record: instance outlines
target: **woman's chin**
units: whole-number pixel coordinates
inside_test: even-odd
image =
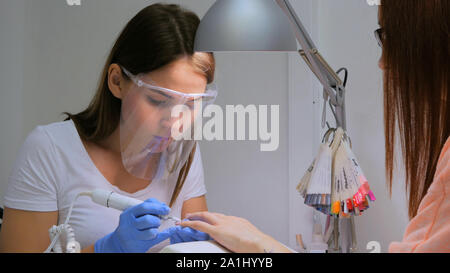
[[[152,153],[161,153],[165,151],[169,146],[172,143],[173,139],[171,137],[167,138],[163,138],[161,137],[158,144],[152,149]]]

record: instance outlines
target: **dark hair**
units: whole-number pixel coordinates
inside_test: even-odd
[[[450,117],[449,96],[450,80],[449,76],[450,58],[450,0],[400,0],[390,1],[382,0],[380,8],[380,24],[384,31],[383,42],[383,61],[385,66],[384,79],[384,105],[387,182],[392,195],[392,184],[395,155],[396,130],[398,130],[406,177],[406,189],[409,193],[409,217],[413,218],[417,213],[419,205],[433,181],[440,152],[450,134]]]
[[[134,74],[147,73],[162,67],[182,57],[187,56],[191,58],[194,67],[207,78],[209,84],[214,80],[215,64],[213,53],[194,53],[194,39],[200,20],[196,14],[173,4],[153,4],[140,11],[124,28],[114,45],[104,67],[96,93],[89,106],[83,111],[77,114],[64,113],[69,117],[65,120],[73,120],[80,136],[85,141],[90,141],[96,143],[108,137],[115,131],[119,124],[121,108],[121,100],[113,96],[108,85],[108,70],[111,64],[118,64]],[[181,170],[170,205],[174,202],[184,182],[193,158],[194,149],[191,154],[188,161]]]

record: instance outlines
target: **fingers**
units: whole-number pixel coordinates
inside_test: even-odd
[[[174,233],[175,227],[174,227],[167,229],[161,232],[157,233],[155,240],[154,238],[154,243],[157,244],[165,240],[170,238]]]
[[[161,225],[161,221],[160,218],[152,215],[147,214],[147,215],[142,216],[137,218],[135,218],[134,223],[133,223],[136,228],[141,231],[146,229],[153,228],[157,228]]]
[[[175,244],[183,242],[183,240],[180,235],[178,230],[176,233],[175,231],[175,233],[171,235],[170,239],[170,243],[173,244]]]
[[[171,244],[181,243],[183,242],[202,241],[209,240],[210,236],[206,233],[192,229],[193,228],[177,226],[177,228],[170,238],[171,240]]]
[[[145,201],[145,202],[154,203],[156,203],[164,205],[164,203],[155,198],[150,198],[146,200]]]
[[[223,214],[213,213],[206,211],[202,212],[198,212],[187,214],[186,217],[187,218],[190,220],[199,220],[207,222],[210,224],[214,225],[218,223]]]
[[[157,228],[152,228],[144,230],[138,231],[135,237],[139,240],[148,241],[152,241],[154,245],[155,244],[156,244],[167,239],[176,233],[176,227],[172,227],[160,232]]]
[[[210,236],[206,233],[193,229],[189,227],[184,227],[179,230],[178,233],[182,238],[185,238],[184,242],[185,241],[203,241],[208,239],[209,237]]]
[[[196,230],[206,233],[210,234],[211,235],[215,233],[215,229],[214,226],[208,223],[201,221],[184,221],[179,224],[179,225],[183,227],[189,227]]]
[[[170,208],[166,205],[162,203],[155,199],[151,198],[140,204],[131,208],[130,213],[136,217],[139,217],[147,214],[158,215],[166,215],[170,212]]]
[[[146,241],[153,240],[157,237],[158,233],[159,232],[157,228],[150,228],[152,229],[141,230],[143,231],[138,231],[135,236],[137,240]]]
[[[210,238],[210,236],[206,233],[196,230],[192,229],[188,227],[185,227],[183,230],[183,231],[188,233],[190,237],[197,241],[202,241],[209,240]]]

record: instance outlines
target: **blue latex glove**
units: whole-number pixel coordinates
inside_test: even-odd
[[[167,215],[171,209],[168,206],[153,198],[151,198],[140,204],[127,209],[121,213],[119,224],[115,231],[98,240],[94,246],[95,253],[143,253],[147,251],[155,245],[169,238],[175,230],[175,228],[170,228],[161,232],[157,231],[161,223],[160,218],[154,215]]]
[[[197,241],[202,241],[211,240],[211,237],[206,233],[196,230],[193,229],[189,227],[175,226],[172,234],[170,237],[170,243],[173,244],[186,242]],[[183,221],[187,221],[189,220],[185,220]]]

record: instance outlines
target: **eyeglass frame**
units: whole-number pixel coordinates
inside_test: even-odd
[[[383,28],[379,28],[375,30],[374,33],[376,39],[378,44],[382,49],[383,45],[384,35],[384,30]]]
[[[213,100],[217,99],[216,98],[218,93],[215,89],[216,88],[211,88],[211,85],[208,85],[206,90],[205,93],[188,94],[181,92],[165,88],[152,84],[145,82],[141,79],[140,75],[135,75],[130,72],[126,69],[124,67],[120,66],[126,76],[132,80],[134,84],[135,84],[139,87],[144,87],[148,89],[157,91],[161,93],[168,93],[176,96],[177,97],[181,97],[194,99],[203,98],[210,98]],[[152,83],[154,82],[151,79]]]

